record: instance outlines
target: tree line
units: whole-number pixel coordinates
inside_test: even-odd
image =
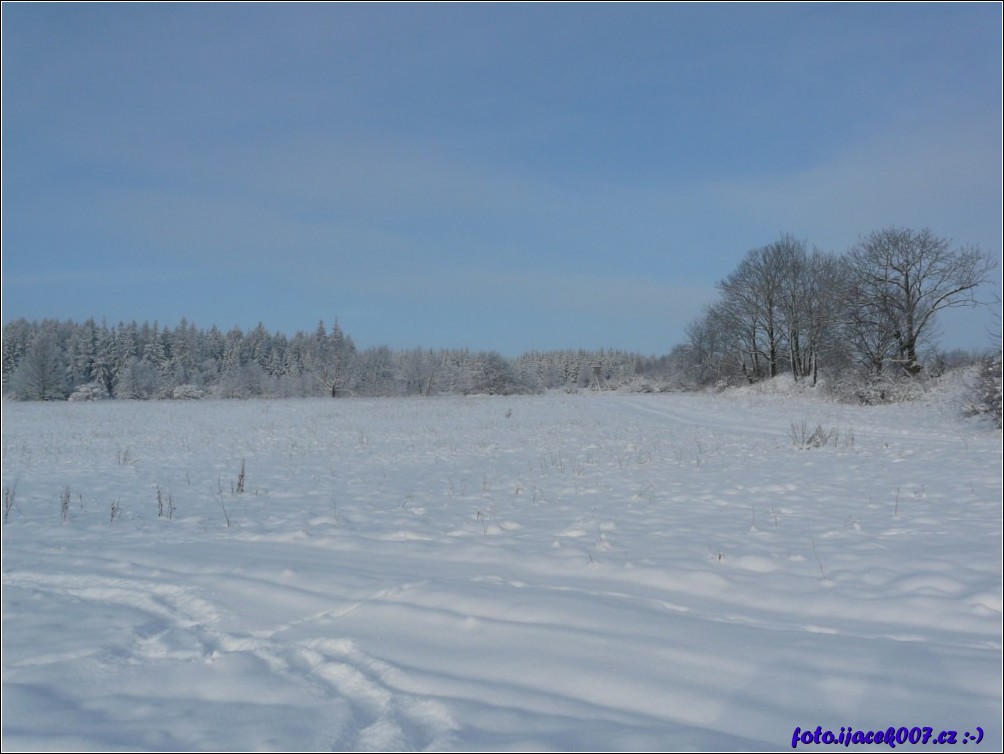
[[[646,390],[686,389],[760,382],[785,373],[815,386],[823,373],[831,384],[842,384],[844,396],[866,401],[883,400],[891,380],[911,380],[939,364],[930,357],[937,314],[949,308],[975,306],[979,287],[991,281],[995,263],[975,247],[953,248],[951,242],[926,230],[888,228],[869,234],[844,254],[826,253],[789,234],[747,252],[735,269],[717,284],[719,296],[686,328],[687,341],[658,358],[616,350],[531,351],[514,358],[486,351],[414,349],[396,352],[384,346],[360,350],[336,322],[329,328],[321,321],[313,332],[271,333],[261,324],[249,331],[198,328],[184,319],[174,328],[143,324],[14,320],[3,328],[2,373],[4,396],[22,400],[273,397],[366,395],[381,396],[456,393],[514,394],[586,387],[591,384]],[[990,392],[999,394],[1000,342],[995,360],[983,365]]]
[[[367,395],[384,396],[453,393],[515,394],[588,386],[597,365],[604,380],[617,384],[632,375],[643,357],[617,350],[530,351],[514,359],[485,351],[415,349],[396,352],[384,346],[360,350],[336,321],[329,329],[322,320],[310,334],[300,331],[291,336],[266,330],[263,323],[246,332],[237,326],[225,332],[214,326],[205,331],[184,319],[175,327],[161,327],[156,323],[106,323],[19,319],[4,326],[2,350],[2,375],[4,396],[22,400],[153,399],[282,397]]]
[[[717,284],[719,296],[688,329],[685,356],[698,382],[753,383],[785,373],[815,385],[822,369],[832,378],[867,384],[901,376],[916,377],[925,369],[924,354],[932,345],[937,314],[945,309],[978,305],[978,288],[991,280],[994,262],[975,247],[953,248],[950,240],[935,236],[931,231],[890,227],[867,235],[844,254],[827,254],[786,233],[775,242],[749,250],[735,270]]]

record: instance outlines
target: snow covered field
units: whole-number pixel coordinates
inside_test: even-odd
[[[12,506],[3,529],[3,749],[124,750],[656,750],[791,749],[794,730],[886,730],[889,726],[954,731],[965,750],[995,751],[1002,745],[1001,436],[985,423],[959,418],[957,405],[933,401],[866,408],[833,404],[809,397],[742,391],[717,395],[582,394],[512,397],[3,405],[3,486]],[[797,447],[804,436],[820,426],[828,439],[822,447]]]

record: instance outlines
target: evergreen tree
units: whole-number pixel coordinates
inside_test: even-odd
[[[32,336],[32,327],[27,320],[21,318],[6,325],[3,330],[2,353],[2,382],[4,391],[7,391],[19,364],[28,350]]]

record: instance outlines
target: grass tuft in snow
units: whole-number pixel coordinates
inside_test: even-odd
[[[827,429],[818,423],[810,432],[808,422],[804,421],[791,423],[789,435],[794,446],[800,449],[820,448],[829,444],[836,445],[840,440],[840,431],[835,429]],[[845,439],[845,447],[853,446],[853,433],[849,433]]]
[[[7,485],[4,486],[3,501],[3,509],[4,511],[3,520],[5,524],[9,521],[9,517],[15,503],[16,489],[16,482],[13,486]]]
[[[236,494],[243,494],[245,490],[246,476],[246,466],[245,459],[242,457],[241,465],[236,482]]]
[[[159,519],[165,517],[172,520],[175,510],[175,506],[173,501],[173,497],[168,493],[165,504],[165,498],[159,485],[156,485],[156,496],[158,515]]]
[[[67,485],[60,494],[60,516],[61,522],[65,522],[68,517],[69,507],[69,503],[71,496],[71,490]]]

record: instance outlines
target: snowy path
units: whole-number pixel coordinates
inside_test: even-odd
[[[3,749],[552,750],[776,749],[790,747],[793,728],[921,726],[986,731],[980,750],[1001,744],[1001,439],[981,424],[963,422],[937,403],[860,409],[794,396],[588,395],[491,399],[377,400],[178,404],[4,405],[3,478],[17,498],[3,532]],[[790,425],[803,421],[840,431],[832,443],[809,451],[793,447]],[[157,492],[177,506],[173,518],[157,517]],[[236,491],[242,460],[247,468],[245,492]],[[65,522],[59,503],[70,488]]]

